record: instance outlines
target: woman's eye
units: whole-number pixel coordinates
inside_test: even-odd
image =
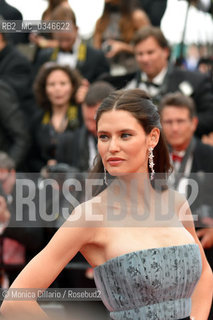
[[[132,134],[126,133],[122,133],[121,137],[125,139],[125,138],[129,138],[131,135]]]
[[[101,136],[100,134],[98,138],[101,140],[107,140],[108,136],[104,134],[101,134]]]

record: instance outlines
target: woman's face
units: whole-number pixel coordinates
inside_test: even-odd
[[[123,175],[131,173],[148,172],[147,161],[148,163],[148,148],[156,145],[152,143],[151,138],[152,134],[147,135],[143,128],[133,115],[130,112],[122,110],[112,110],[103,113],[98,122],[98,148],[103,164],[106,169],[112,176]]]
[[[47,78],[46,83],[46,93],[51,104],[57,106],[62,106],[69,103],[72,94],[73,88],[72,84],[69,77],[64,71],[60,70],[55,70],[51,72]]]

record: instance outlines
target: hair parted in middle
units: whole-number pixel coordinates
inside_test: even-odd
[[[158,143],[155,147],[153,152],[155,159],[155,171],[161,179],[165,181],[165,186],[168,174],[172,168],[171,164],[167,145],[161,128],[160,117],[157,106],[153,103],[149,95],[144,91],[140,89],[131,89],[127,90],[120,90],[112,92],[102,103],[97,112],[96,119],[96,125],[98,130],[98,123],[103,113],[113,110],[123,110],[129,112],[140,124],[144,130],[147,135],[151,132],[153,128],[158,128],[160,131],[160,137]],[[96,160],[96,164],[92,172],[96,173],[100,172],[104,172],[104,169],[100,155],[98,155]],[[155,184],[154,177],[152,184]],[[148,170],[151,173],[149,168],[147,163]],[[164,190],[166,186],[163,187]]]

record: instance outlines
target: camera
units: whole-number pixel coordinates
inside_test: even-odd
[[[112,47],[106,40],[105,42],[103,42],[102,46],[102,50],[104,53],[105,54],[111,51]]]

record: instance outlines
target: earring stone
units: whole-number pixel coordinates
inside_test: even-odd
[[[107,172],[104,166],[104,182],[106,186],[108,185],[107,178]]]
[[[154,163],[153,161],[154,157],[153,150],[154,150],[151,146],[149,149],[149,153],[148,157],[149,167],[151,170],[150,179],[153,180],[154,178],[155,171],[154,170]]]

